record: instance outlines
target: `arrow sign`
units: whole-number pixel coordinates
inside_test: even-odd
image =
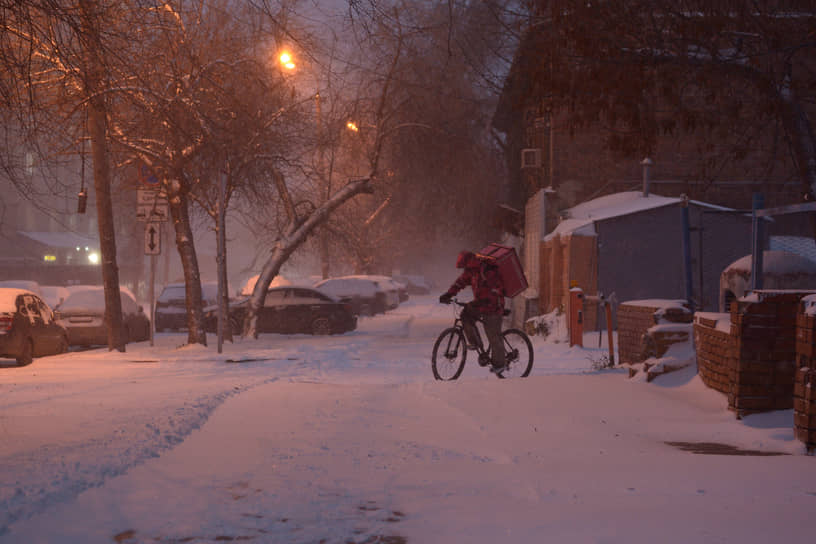
[[[157,255],[161,254],[161,223],[157,222],[149,222],[145,224],[144,243],[144,251],[145,255]]]

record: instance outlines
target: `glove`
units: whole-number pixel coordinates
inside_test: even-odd
[[[454,296],[449,293],[445,293],[441,295],[440,294],[439,301],[440,303],[445,304],[450,304],[451,301],[453,297]]]

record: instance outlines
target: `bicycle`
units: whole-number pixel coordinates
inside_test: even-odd
[[[468,350],[475,350],[478,355],[478,364],[484,368],[492,363],[490,348],[484,349],[480,330],[476,326],[477,341],[475,346],[468,346],[463,327],[460,310],[456,315],[454,325],[442,331],[434,345],[432,355],[432,369],[435,379],[448,381],[457,379],[461,374],[465,366]],[[494,372],[498,378],[519,377],[527,377],[532,369],[533,361],[533,352],[532,345],[527,335],[521,330],[511,328],[505,330],[501,333],[505,348],[506,356],[506,366],[502,370]],[[467,305],[454,298],[450,301],[461,308]],[[505,315],[510,312],[505,309]]]

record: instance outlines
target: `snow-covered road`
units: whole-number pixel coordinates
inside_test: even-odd
[[[816,528],[816,458],[803,456],[803,447],[793,439],[790,410],[735,420],[722,396],[705,388],[691,371],[663,377],[650,384],[629,380],[623,371],[592,371],[603,349],[581,349],[535,339],[536,361],[532,377],[522,380],[498,380],[471,362],[457,383],[434,382],[427,359],[436,334],[452,322],[451,309],[420,296],[386,315],[361,320],[358,332],[338,337],[269,336],[228,344],[220,356],[213,347],[178,347],[184,335],[159,335],[155,346],[131,345],[125,355],[98,350],[40,359],[24,369],[0,364],[0,542],[209,542],[239,540],[258,542],[766,542],[772,539],[807,540]],[[698,455],[670,446],[666,442],[715,442],[768,452],[786,452],[786,457]],[[594,333],[585,344],[598,345]]]

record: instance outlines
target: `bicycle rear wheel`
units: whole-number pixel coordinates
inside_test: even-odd
[[[496,375],[501,378],[527,377],[532,369],[533,363],[533,350],[531,342],[527,336],[523,331],[516,329],[508,329],[503,332],[502,335],[505,348],[507,367],[501,372]]]
[[[432,369],[434,376],[437,380],[456,380],[461,374],[465,364],[467,352],[464,336],[461,330],[454,327],[443,330],[437,339],[434,345],[432,355]]]

